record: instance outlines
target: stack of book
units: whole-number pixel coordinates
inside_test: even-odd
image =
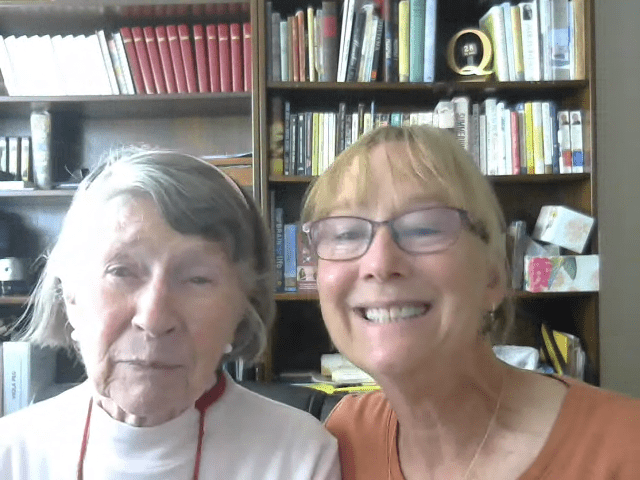
[[[89,35],[66,35],[0,36],[0,68],[9,96],[119,95],[210,92],[243,92],[252,90],[251,23],[194,24],[123,27],[111,33],[101,29]]]

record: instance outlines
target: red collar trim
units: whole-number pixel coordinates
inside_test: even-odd
[[[215,385],[196,400],[195,404],[195,408],[202,414],[214,403],[223,395],[226,389],[226,377],[221,371],[218,375],[218,380]]]

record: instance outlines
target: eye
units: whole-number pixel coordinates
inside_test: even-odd
[[[346,231],[338,232],[333,235],[333,241],[345,241],[358,240],[363,238],[365,234],[361,231],[355,230],[344,230]]]
[[[134,270],[128,266],[124,265],[114,265],[107,268],[106,273],[108,275],[119,278],[133,277],[135,274]]]
[[[202,276],[192,276],[187,280],[191,283],[197,285],[203,285],[207,284],[212,283],[212,279]]]
[[[402,232],[403,235],[408,236],[418,237],[422,237],[441,234],[443,232],[437,228],[425,226],[423,227],[416,227],[407,229]]]

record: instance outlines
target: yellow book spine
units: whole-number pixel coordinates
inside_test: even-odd
[[[525,150],[527,170],[527,174],[533,174],[535,173],[533,127],[533,123],[532,102],[525,102]]]
[[[514,42],[514,51],[516,79],[520,81],[524,80],[524,61],[523,54],[522,35],[521,22],[519,8],[517,5],[512,5],[510,9],[511,17],[511,22]]]
[[[313,7],[309,6],[307,9],[307,38],[308,56],[309,82],[316,82],[317,80],[316,72],[315,67],[315,47],[314,49],[315,35],[314,29],[315,21],[315,13]]]
[[[399,82],[408,82],[409,80],[410,67],[409,58],[409,26],[410,22],[409,13],[409,0],[401,0],[399,3],[399,19],[398,23],[399,49],[399,56],[398,60],[399,64]]]
[[[544,144],[542,114],[542,102],[538,101],[534,101],[532,104],[532,114],[533,136],[533,150],[535,174],[545,174],[545,167]]]
[[[585,36],[586,32],[585,23],[585,0],[572,0],[573,6],[574,40],[574,64],[573,79],[581,80],[586,78],[585,51]]]

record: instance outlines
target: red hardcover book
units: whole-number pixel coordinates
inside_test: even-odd
[[[295,22],[297,30],[298,40],[297,47],[295,44],[293,48],[297,48],[298,52],[299,80],[303,82],[307,80],[306,71],[306,42],[305,19],[305,12],[301,10],[298,10],[295,15]]]
[[[168,93],[178,93],[176,80],[167,34],[167,28],[162,25],[155,27],[157,43],[161,61],[163,75]]]
[[[217,25],[211,24],[206,26],[207,43],[208,63],[211,92],[220,92],[220,62],[218,46],[218,32]]]
[[[240,92],[244,91],[243,70],[243,64],[242,53],[243,43],[241,27],[240,23],[232,23],[230,26],[230,37],[231,59],[232,87],[232,92]]]
[[[139,61],[136,51],[131,30],[129,27],[121,27],[120,32],[125,49],[129,66],[132,74],[137,94],[145,94],[146,92],[145,86]]]
[[[295,82],[302,81],[299,75],[300,71],[299,66],[299,51],[298,44],[299,46],[298,34],[297,21],[293,15],[288,18],[289,25],[291,28],[291,37],[292,41],[290,47],[290,61],[293,60],[293,81]]]
[[[252,91],[252,33],[251,24],[247,22],[243,24],[243,49],[244,71],[244,91]]]
[[[154,28],[150,26],[143,27],[144,40],[145,40],[151,66],[155,88],[157,93],[167,93],[167,89],[161,62],[159,49]]]
[[[149,56],[144,37],[143,31],[141,27],[132,27],[131,31],[142,74],[142,76],[144,83],[144,88],[147,94],[153,94],[157,93],[150,62]]]
[[[218,25],[218,40],[219,48],[220,70],[220,83],[222,92],[232,92],[231,71],[231,61],[230,44],[229,25],[222,23]]]
[[[195,65],[189,28],[186,24],[182,24],[177,27],[182,56],[184,72],[185,72],[188,93],[194,93],[198,92],[196,73]]]
[[[199,92],[211,92],[208,68],[208,62],[206,48],[206,42],[204,28],[202,24],[195,24],[193,27],[193,34],[196,68]]]
[[[167,31],[167,39],[171,56],[171,59],[175,76],[177,92],[180,93],[187,93],[188,91],[186,77],[178,34],[177,27],[174,25],[167,25],[166,29]]]

